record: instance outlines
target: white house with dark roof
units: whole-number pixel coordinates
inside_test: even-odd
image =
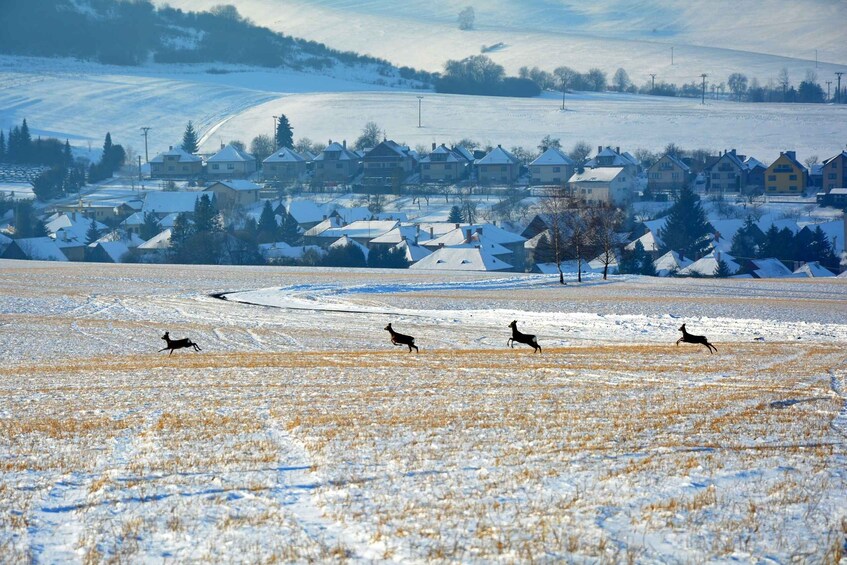
[[[573,195],[591,205],[609,205],[622,206],[631,202],[635,191],[635,179],[622,167],[599,167],[597,168],[587,168],[572,175],[568,182],[569,189]]]
[[[551,147],[546,150],[538,157],[529,164],[530,178],[530,183],[536,185],[554,185],[563,186],[574,173],[575,162],[559,150]]]
[[[249,206],[259,201],[259,196],[260,186],[252,182],[241,179],[225,180],[215,181],[202,191],[208,193],[214,194],[217,200],[217,205],[219,209],[231,209]]]
[[[227,178],[231,179],[246,178],[256,172],[257,168],[256,160],[254,156],[232,145],[222,145],[221,149],[216,153],[207,159],[207,165],[206,169],[207,175],[211,178]]]
[[[277,181],[285,183],[291,183],[304,180],[306,175],[308,159],[287,146],[277,150],[266,158],[263,162],[262,175],[264,179]]]
[[[187,152],[180,148],[171,146],[168,151],[160,154],[153,158],[150,162],[150,170],[151,178],[162,178],[166,179],[181,178],[193,178],[201,175],[203,171],[203,163],[200,157]]]
[[[475,162],[478,182],[485,185],[498,184],[513,184],[518,178],[520,174],[520,161],[512,154],[499,145],[486,155]]]

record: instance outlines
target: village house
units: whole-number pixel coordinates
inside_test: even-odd
[[[347,149],[345,140],[341,144],[332,141],[315,159],[313,180],[324,184],[337,183],[347,183],[358,173],[360,164],[360,156],[356,153]]]
[[[780,156],[769,166],[765,172],[765,194],[803,194],[806,188],[808,179],[808,171],[805,166],[799,163],[796,159],[796,153],[793,151],[780,152]]]
[[[357,221],[347,225],[334,226],[332,221],[328,218],[330,227],[319,231],[316,229],[324,223],[316,226],[304,234],[304,243],[318,245],[325,248],[343,236],[346,236],[364,246],[368,246],[370,240],[388,232],[398,226],[399,222],[391,220]]]
[[[463,179],[467,176],[470,165],[473,161],[472,157],[468,158],[467,154],[454,149],[449,149],[444,145],[436,146],[433,142],[433,148],[431,153],[420,160],[420,173],[422,182],[441,182],[454,183]]]
[[[652,194],[665,193],[674,193],[689,185],[691,178],[691,172],[689,167],[674,155],[668,153],[663,156],[648,168],[647,174],[648,180],[647,188]]]
[[[170,179],[185,179],[198,177],[203,173],[203,163],[200,157],[189,153],[183,150],[179,147],[175,148],[171,145],[168,151],[160,154],[153,158],[150,162],[150,174],[151,178]]]
[[[596,156],[584,164],[586,168],[623,168],[627,177],[634,179],[639,171],[639,163],[633,156],[626,152],[621,152],[619,147],[614,148],[598,146],[598,152]]]
[[[32,238],[25,238],[15,239],[10,242],[0,257],[0,259],[15,259],[30,260],[53,261],[68,261],[67,257],[57,245],[55,241],[49,237],[36,237]]]
[[[207,159],[207,166],[206,173],[209,178],[226,178],[231,179],[246,178],[256,172],[257,168],[256,160],[254,156],[232,145],[222,145],[221,149],[212,156]]]
[[[252,205],[259,201],[259,196],[260,186],[252,182],[245,180],[222,180],[214,182],[204,189],[204,193],[211,193],[215,195],[218,209],[233,209]]]
[[[307,159],[292,149],[287,147],[282,147],[263,160],[262,176],[265,180],[281,182],[282,183],[292,183],[304,180],[307,172]]]
[[[433,251],[445,247],[478,246],[489,254],[510,264],[514,269],[522,271],[525,264],[525,251],[524,246],[526,239],[519,235],[490,224],[471,225],[467,224],[458,224],[452,229],[440,235],[421,242],[421,246]]]
[[[706,192],[711,193],[738,193],[747,185],[748,168],[744,163],[744,156],[739,156],[734,148],[708,161],[704,171],[706,179]]]
[[[413,153],[408,147],[402,146],[391,140],[385,140],[366,152],[363,158],[363,171],[362,182],[364,186],[384,188],[392,187],[397,188],[414,172],[417,162]]]
[[[581,173],[575,173],[568,181],[569,190],[573,196],[582,200],[590,205],[603,205],[626,206],[632,201],[635,188],[635,179],[629,175],[623,167],[601,167],[590,169],[586,169]]]
[[[482,158],[475,162],[478,182],[483,185],[500,184],[513,184],[518,178],[520,174],[520,161],[513,155],[499,145]]]
[[[420,259],[408,268],[415,270],[465,271],[514,271],[513,266],[496,257],[487,250],[478,245],[473,246],[451,247],[442,247],[437,249],[429,255]]]
[[[149,212],[155,214],[157,218],[162,219],[172,214],[176,214],[185,213],[193,215],[197,199],[201,193],[195,191],[189,192],[184,191],[182,192],[149,192],[145,197],[144,203],[141,211],[142,216]]]
[[[822,182],[821,191],[828,194],[832,189],[841,188],[847,188],[847,151],[843,151],[835,156],[825,160],[822,164],[821,172],[822,174]]]
[[[530,184],[537,185],[550,185],[563,186],[573,174],[575,165],[574,161],[559,150],[551,147],[546,150],[538,157],[529,164],[530,180]]]

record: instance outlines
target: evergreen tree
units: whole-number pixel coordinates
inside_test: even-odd
[[[555,262],[555,253],[552,245],[546,233],[542,233],[537,242],[534,254],[533,256],[535,263],[550,263]]]
[[[195,233],[206,232],[214,233],[222,230],[218,211],[214,199],[207,194],[204,194],[195,201],[194,218],[194,229]]]
[[[279,116],[275,137],[276,147],[281,148],[285,147],[289,148],[293,148],[294,143],[293,138],[293,130],[287,117],[283,114]]]
[[[170,257],[173,262],[182,263],[187,262],[186,260],[190,255],[190,250],[188,247],[189,240],[193,233],[193,227],[186,213],[179,213],[175,218],[173,227],[171,231],[170,246]]]
[[[749,215],[744,224],[736,233],[733,237],[730,253],[732,256],[742,258],[757,258],[764,240],[760,231],[753,220]]]
[[[719,259],[717,265],[715,269],[714,276],[717,278],[728,278],[731,274],[728,265],[723,259]]]
[[[464,222],[464,218],[463,218],[461,210],[458,206],[454,205],[451,208],[446,222],[455,224]]]
[[[357,245],[349,245],[332,247],[328,249],[326,254],[321,261],[321,266],[334,267],[364,267],[368,266],[363,252]]]
[[[102,163],[107,163],[110,161],[112,150],[113,145],[111,136],[109,131],[105,136],[102,153],[100,161]]]
[[[278,238],[292,246],[299,245],[302,239],[299,226],[295,220],[287,213],[282,216],[282,221],[278,231]]]
[[[828,237],[821,227],[817,226],[813,233],[813,239],[811,247],[813,261],[818,261],[823,265],[837,272],[838,268],[838,261]]]
[[[689,187],[684,187],[677,195],[675,203],[671,208],[664,228],[660,232],[660,236],[668,249],[680,252],[689,257],[700,257],[705,252],[709,245],[709,225],[699,199]]]
[[[63,148],[63,161],[65,167],[70,167],[73,163],[73,159],[71,149],[67,138]]]
[[[61,195],[64,184],[65,170],[55,167],[42,172],[31,182],[33,188],[33,192],[38,200],[44,202],[57,197]]]
[[[279,234],[279,226],[272,206],[269,200],[266,200],[257,226],[257,239],[258,243],[268,243],[277,241]]]
[[[399,269],[408,268],[409,264],[404,252],[402,248],[394,247],[388,249],[377,247],[369,251],[367,262],[368,266],[372,268],[392,268]]]
[[[6,151],[7,153],[6,144],[6,140],[4,132],[0,129],[0,162],[4,162],[6,159]]]
[[[640,240],[637,240],[633,250],[624,250],[618,268],[619,273],[624,274],[637,274],[649,276],[657,276],[652,257],[645,249]]]
[[[772,224],[765,235],[765,240],[763,243],[760,257],[776,258],[785,261],[793,260],[795,255],[794,253],[795,245],[793,232],[786,227],[781,230]]]
[[[198,137],[191,121],[188,121],[183,137],[181,148],[186,152],[192,154],[197,152],[198,148]]]
[[[6,155],[7,161],[11,163],[16,163],[20,162],[21,151],[20,146],[20,137],[21,135],[19,126],[14,126],[9,132],[9,136],[7,144]]]
[[[18,162],[25,163],[30,161],[32,150],[32,140],[26,119],[23,119],[20,130],[19,147],[20,154]]]
[[[139,236],[146,241],[158,235],[162,230],[162,228],[158,218],[154,213],[147,211],[143,216],[144,221],[139,230]]]
[[[92,218],[86,233],[86,245],[89,245],[97,241],[102,235],[100,230],[97,226],[96,220]]]

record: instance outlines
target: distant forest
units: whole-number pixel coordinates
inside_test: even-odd
[[[340,63],[347,65],[375,65],[382,76],[396,76],[429,84],[435,80],[431,74],[408,67],[397,67],[382,59],[332,49],[321,43],[294,38],[256,25],[240,15],[233,5],[220,5],[207,12],[186,12],[166,6],[157,8],[147,0],[122,1],[118,0],[29,0],[4,2],[0,19],[0,54],[54,57],[71,57],[109,64],[135,66],[152,60],[161,63],[204,63],[213,62],[299,69],[319,69]]]

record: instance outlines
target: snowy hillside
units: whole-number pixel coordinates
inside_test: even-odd
[[[621,278],[558,285],[557,277],[331,269],[63,264],[0,261],[0,562],[180,562],[717,562],[838,563],[847,551],[847,370],[845,362],[847,283],[841,279],[791,281]],[[537,336],[543,352],[507,347],[510,320]],[[203,351],[160,352],[163,332],[195,340]],[[675,345],[681,322],[716,345],[716,355],[697,345]],[[414,334],[420,353],[393,346],[383,328]],[[226,301],[209,296],[230,290]]]
[[[725,0],[710,2],[679,2],[671,0],[618,0],[596,3],[567,0],[494,1],[472,6],[476,14],[474,31],[459,31],[457,24],[457,12],[465,5],[445,0],[397,2],[382,0],[354,3],[347,0],[247,0],[238,3],[239,11],[261,25],[293,35],[319,41],[333,47],[385,58],[393,63],[440,72],[445,61],[479,53],[481,47],[502,43],[506,46],[487,54],[513,74],[522,66],[537,66],[548,71],[563,64],[584,72],[595,65],[610,74],[623,66],[638,85],[645,83],[654,72],[658,79],[678,83],[689,82],[704,72],[722,82],[731,72],[742,72],[767,84],[785,66],[798,83],[810,68],[827,77],[847,64],[847,48],[843,40],[843,3],[836,0],[805,0],[788,3],[772,0],[741,3]],[[185,9],[204,10],[220,3],[216,0],[173,0],[168,4]],[[819,65],[815,70],[816,48]],[[675,58],[671,66],[671,47]]]

